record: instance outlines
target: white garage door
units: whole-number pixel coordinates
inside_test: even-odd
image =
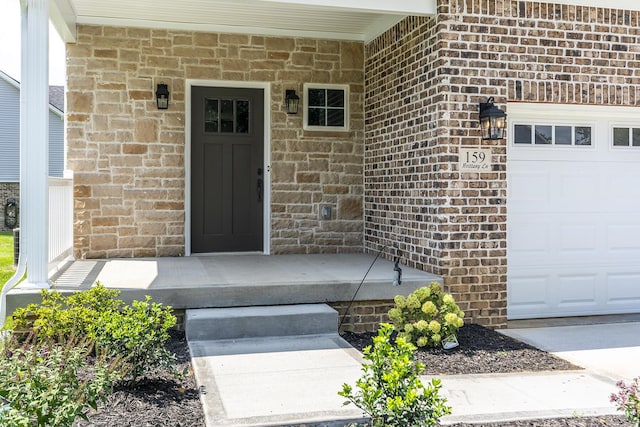
[[[509,319],[640,312],[640,108],[569,106],[511,103],[508,107],[509,120],[508,161],[508,224],[508,315]]]

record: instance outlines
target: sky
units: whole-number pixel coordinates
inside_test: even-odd
[[[0,0],[1,7],[0,18],[0,70],[19,81],[21,77],[20,72],[21,58],[20,60],[21,44],[21,29],[20,0]],[[52,85],[65,85],[65,51],[64,44],[55,30],[50,24],[49,33],[49,83]]]

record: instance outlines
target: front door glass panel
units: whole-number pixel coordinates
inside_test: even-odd
[[[225,99],[205,98],[205,113],[204,117],[205,119],[204,128],[206,133],[224,133],[247,134],[250,132],[250,103],[248,100],[234,99]]]

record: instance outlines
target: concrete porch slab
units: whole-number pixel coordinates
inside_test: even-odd
[[[149,294],[154,300],[178,309],[336,302],[350,301],[375,258],[372,254],[258,255],[223,255],[137,259],[83,260],[74,261],[52,278],[52,287],[63,292],[70,292],[90,288],[97,280],[107,287],[119,289],[123,300],[142,299]],[[432,281],[442,282],[442,278],[416,269],[402,266],[403,274],[402,286],[393,287],[393,263],[379,257],[373,265],[356,297],[356,301],[381,300],[391,300],[397,293],[406,295]],[[15,289],[7,297],[8,314],[18,307],[39,300],[39,291]]]

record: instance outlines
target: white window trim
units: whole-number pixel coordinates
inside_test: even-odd
[[[594,148],[595,123],[591,122],[572,121],[562,120],[513,120],[509,126],[510,136],[509,134],[510,145],[516,148],[537,147],[543,147],[552,148],[557,150],[566,149],[571,149],[588,150]],[[554,143],[550,144],[536,144],[535,139],[534,130],[535,126],[551,126],[554,131],[556,127],[571,127],[573,131],[572,136],[572,144],[555,144],[555,134],[554,137]],[[532,126],[532,142],[529,144],[515,142],[515,127],[519,125]],[[591,128],[592,134],[591,145],[575,145],[575,127],[587,127]]]
[[[349,85],[326,84],[306,83],[303,86],[303,129],[308,131],[339,132],[344,132],[349,130],[350,115],[349,100],[350,100]],[[314,89],[335,89],[344,91],[344,111],[345,117],[344,126],[336,127],[338,126],[312,126],[308,125],[308,92],[309,88]]]
[[[640,125],[637,124],[637,122],[631,123],[618,122],[614,122],[610,123],[609,130],[609,148],[612,150],[631,150],[636,151],[640,150],[640,146],[632,146],[632,129],[640,129]],[[625,128],[630,130],[629,135],[629,145],[625,146],[618,146],[614,145],[614,128]]]

